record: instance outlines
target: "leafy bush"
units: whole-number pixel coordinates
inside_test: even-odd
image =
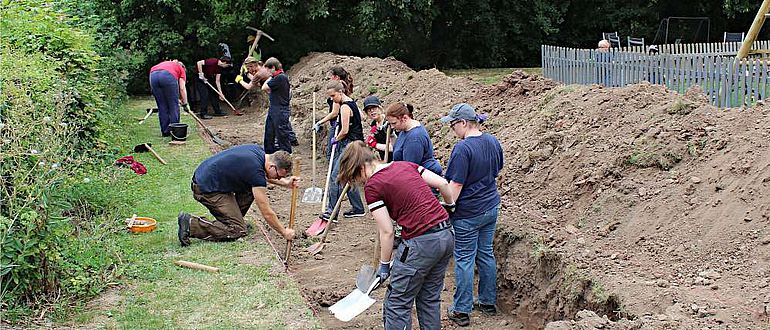
[[[112,116],[110,112],[125,96],[116,87],[120,79],[104,79],[109,74],[99,69],[105,62],[95,51],[93,38],[81,29],[75,28],[72,20],[42,0],[0,0],[0,252],[0,304],[7,319],[16,319],[52,303],[62,304],[98,293],[116,273],[116,248],[111,240],[105,238],[120,227],[111,213],[122,201],[99,176],[85,178],[102,164],[107,153],[105,140]]]

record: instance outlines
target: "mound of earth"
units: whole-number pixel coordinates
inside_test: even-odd
[[[407,102],[416,106],[416,117],[431,133],[438,158],[444,166],[457,139],[439,120],[455,102],[468,102],[490,116],[484,129],[501,140],[507,162],[498,179],[502,202],[495,247],[498,265],[499,302],[503,311],[526,328],[578,329],[597,321],[607,328],[692,328],[715,327],[757,328],[766,323],[770,304],[770,251],[769,206],[770,162],[768,108],[762,105],[749,109],[718,109],[708,104],[708,100],[696,88],[683,95],[646,83],[620,88],[561,84],[517,71],[496,85],[486,86],[467,78],[451,78],[436,70],[414,71],[395,59],[363,58],[313,52],[289,70],[293,93],[293,126],[304,142],[310,139],[312,92],[318,92],[317,116],[327,114],[324,91],[331,66],[340,65],[354,75],[354,96],[359,102],[370,93],[380,96],[385,106],[394,102]],[[350,272],[369,256],[365,239],[345,251],[346,258],[334,258],[337,268],[351,267]],[[358,241],[364,233],[339,231],[335,241]],[[248,125],[260,127],[262,120],[247,116],[227,124],[237,125],[249,119]],[[317,291],[345,293],[337,287],[317,289],[304,284],[300,273],[300,284]],[[323,262],[297,254],[298,261],[313,265]],[[357,324],[363,327],[378,325],[376,320]],[[225,127],[241,138],[245,131]],[[257,133],[252,140],[262,142]]]

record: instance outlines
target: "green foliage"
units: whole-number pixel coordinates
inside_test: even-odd
[[[110,110],[124,97],[100,66],[104,61],[95,50],[94,40],[88,32],[74,27],[79,24],[43,0],[0,1],[0,148],[0,304],[10,320],[47,305],[96,294],[115,273],[114,247],[103,237],[116,229],[115,223],[100,221],[110,217],[108,210],[119,201],[118,194],[97,176],[87,177],[103,159],[111,115]]]

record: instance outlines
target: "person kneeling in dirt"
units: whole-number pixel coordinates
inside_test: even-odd
[[[412,329],[412,307],[416,302],[418,319],[421,329],[440,329],[440,294],[443,288],[445,273],[454,248],[454,238],[445,208],[450,209],[454,206],[447,181],[431,171],[411,162],[399,161],[388,163],[381,162],[363,141],[354,141],[345,148],[340,164],[338,180],[341,184],[363,184],[367,204],[376,222],[381,244],[380,265],[377,273],[382,283],[390,276],[390,281],[383,305],[383,316],[385,329]],[[401,243],[391,261],[394,235],[393,220],[403,227]],[[438,189],[449,204],[442,205],[433,195],[431,187]]]
[[[492,245],[500,202],[500,197],[497,189],[496,178],[503,165],[503,155],[500,143],[494,136],[481,132],[481,124],[486,117],[478,116],[470,104],[462,103],[453,106],[449,112],[441,121],[450,124],[450,129],[462,140],[455,145],[451,153],[445,176],[450,182],[451,197],[457,204],[456,210],[450,217],[455,230],[456,243],[454,251],[455,265],[454,273],[456,287],[448,318],[460,326],[468,326],[470,322],[469,315],[473,307],[474,266],[479,265],[478,308],[483,314],[496,315],[496,263]]]
[[[270,226],[288,240],[294,239],[294,230],[284,228],[269,204],[266,187],[268,182],[290,189],[297,186],[299,177],[289,176],[292,170],[292,156],[284,151],[278,151],[272,154],[266,154],[261,146],[253,144],[232,147],[203,161],[196,170],[192,179],[191,188],[195,199],[206,207],[217,220],[212,222],[203,217],[196,216],[181,212],[178,217],[178,237],[182,246],[189,246],[189,237],[212,241],[231,241],[247,235],[244,217],[254,200],[262,215]]]

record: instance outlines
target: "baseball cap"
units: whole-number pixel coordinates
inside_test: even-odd
[[[452,107],[447,116],[441,117],[440,121],[444,123],[448,123],[453,121],[458,120],[479,121],[474,108],[470,105],[466,103],[460,103],[453,106]]]
[[[364,110],[366,110],[366,108],[373,106],[381,106],[381,103],[378,97],[374,95],[373,95],[366,97],[363,102]]]
[[[249,56],[250,57],[246,57],[245,61],[244,59],[244,64],[258,63],[257,59],[255,57]]]

